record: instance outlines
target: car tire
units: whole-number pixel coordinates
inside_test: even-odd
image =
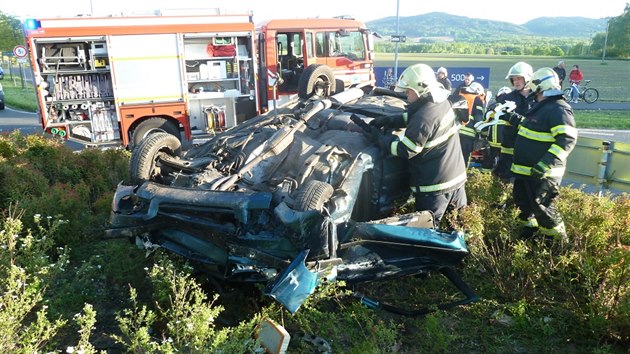
[[[5,104],[4,103],[0,103],[0,110],[4,110],[5,108]]]
[[[134,128],[129,146],[130,150],[132,151],[147,137],[152,134],[162,132],[167,133],[172,135],[181,141],[181,135],[178,126],[172,122],[164,118],[156,117],[150,118],[143,121]]]
[[[310,180],[303,185],[298,191],[295,201],[295,209],[299,211],[305,211],[314,210],[321,211],[324,205],[330,198],[334,192],[334,188],[328,183],[315,180]]]
[[[132,184],[139,184],[148,181],[164,182],[160,176],[161,170],[159,163],[160,156],[164,154],[171,156],[181,156],[181,141],[171,134],[167,133],[153,133],[145,139],[133,150],[129,167],[130,176]]]
[[[298,84],[298,96],[303,99],[307,99],[313,96],[326,97],[336,92],[336,81],[331,68],[322,64],[312,64],[305,69],[300,78]]]

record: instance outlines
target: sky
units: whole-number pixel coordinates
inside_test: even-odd
[[[479,0],[475,1],[455,0],[320,0],[313,2],[281,0],[94,0],[0,0],[2,4],[0,8],[2,12],[24,18],[33,17],[47,17],[70,16],[81,14],[105,15],[166,9],[204,9],[217,8],[230,13],[240,13],[253,12],[255,24],[273,18],[291,18],[328,17],[348,15],[364,22],[391,16],[412,16],[435,12],[444,12],[454,15],[508,22],[521,25],[537,17],[579,16],[589,18],[599,18],[621,16],[628,0],[600,0],[595,4],[591,1],[565,0],[532,0],[513,2],[502,0]]]

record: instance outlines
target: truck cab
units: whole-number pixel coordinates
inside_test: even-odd
[[[373,42],[371,33],[362,22],[345,18],[334,18],[332,19],[285,19],[267,21],[257,27],[257,44],[258,48],[261,86],[268,88],[260,90],[260,101],[264,111],[272,108],[274,104],[279,105],[298,95],[304,99],[316,93],[318,85],[324,84],[331,94],[353,86],[366,86],[375,84]]]

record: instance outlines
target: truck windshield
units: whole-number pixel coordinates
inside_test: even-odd
[[[342,36],[337,32],[329,33],[330,43],[330,50],[329,52],[331,57],[338,57],[343,56],[353,60],[364,59],[366,53],[365,42],[363,39],[363,33],[359,32],[345,32]]]

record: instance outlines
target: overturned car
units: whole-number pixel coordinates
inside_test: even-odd
[[[365,125],[372,117],[403,112],[406,101],[390,90],[376,89],[366,95],[361,89],[351,89],[323,99],[311,98],[254,118],[215,136],[207,142],[183,152],[178,139],[164,132],[148,136],[134,151],[130,162],[131,184],[119,184],[114,197],[108,237],[130,237],[139,247],[150,250],[162,248],[194,261],[215,277],[226,280],[267,283],[266,292],[294,313],[313,290],[320,278],[344,280],[349,283],[387,279],[430,271],[442,271],[467,298],[459,303],[472,302],[476,297],[452,270],[468,253],[463,233],[435,231],[431,212],[419,212],[393,216],[396,206],[403,204],[409,197],[407,162],[383,153],[364,134]]]

